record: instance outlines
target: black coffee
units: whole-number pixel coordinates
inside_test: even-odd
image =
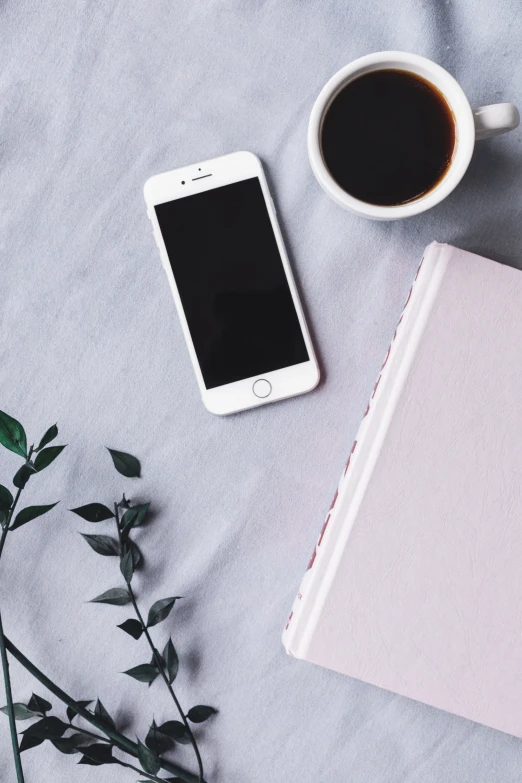
[[[321,139],[324,161],[332,176],[347,193],[363,201],[377,205],[389,206],[407,203],[427,193],[441,180],[450,165],[455,143],[455,125],[453,115],[444,97],[435,87],[416,75],[406,71],[388,69],[368,73],[351,82],[335,97],[324,118]]]

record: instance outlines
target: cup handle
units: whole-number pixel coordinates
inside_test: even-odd
[[[475,138],[478,140],[505,133],[518,127],[520,120],[519,110],[512,103],[500,103],[491,105],[481,106],[473,109],[474,122],[475,126]]]

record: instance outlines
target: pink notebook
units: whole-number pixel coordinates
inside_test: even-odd
[[[427,248],[391,344],[283,636],[290,654],[515,735],[522,736],[522,272],[449,246],[433,243]]]

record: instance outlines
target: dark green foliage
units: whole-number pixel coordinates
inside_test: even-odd
[[[136,640],[139,640],[143,632],[143,629],[140,622],[134,619],[128,619],[123,623],[117,626],[131,636]]]
[[[115,539],[106,535],[97,535],[81,534],[86,541],[95,552],[104,556],[118,556],[120,553],[120,549],[119,542]]]
[[[54,446],[43,449],[37,456],[34,462],[35,471],[40,472],[51,464],[59,455],[66,446]]]
[[[159,728],[159,731],[169,737],[176,742],[183,744],[189,744],[191,741],[185,726],[181,721],[174,720],[163,723]]]
[[[49,511],[57,505],[57,502],[49,505],[35,506],[30,506],[24,509],[17,514],[14,521],[10,526],[10,530],[14,530],[22,526]]]
[[[141,468],[140,463],[137,458],[129,454],[108,448],[112,458],[115,467],[118,472],[124,476],[131,478],[140,477]]]
[[[78,714],[74,707],[68,705],[67,710],[67,718],[71,723],[74,718]],[[86,700],[80,701],[82,700],[76,702],[79,707],[86,708],[92,703],[92,700],[84,701]]]
[[[92,742],[92,738],[87,735],[80,733],[76,733],[64,738],[52,740],[51,741],[54,747],[62,753],[68,755],[75,754],[80,752],[80,746],[84,745],[87,743]]]
[[[148,630],[158,625],[168,617],[180,595],[157,600],[150,609],[145,624],[131,583],[136,570],[143,560],[140,550],[131,537],[133,530],[145,524],[150,506],[149,502],[132,505],[123,494],[122,500],[114,505],[114,512],[103,503],[90,503],[71,510],[83,519],[94,523],[115,520],[118,536],[81,534],[93,551],[103,556],[119,557],[119,564],[126,586],[113,588],[93,598],[91,602],[119,606],[133,604],[137,618],[129,618],[118,626],[135,640],[145,637],[153,656],[151,662],[138,665],[124,672],[128,676],[149,686],[160,676],[166,683],[182,719],[167,721],[159,727],[153,719],[144,743],[138,740],[137,753],[140,764],[147,775],[156,776],[161,769],[179,769],[160,757],[178,744],[194,744],[199,768],[199,779],[203,781],[203,770],[195,738],[186,722],[201,723],[217,712],[212,708],[201,705],[192,708],[185,717],[172,690],[172,685],[178,676],[179,659],[171,637],[160,654]],[[113,757],[113,747],[135,757],[136,748],[117,730],[113,719],[98,698],[93,712],[87,711],[98,731],[107,733],[107,740],[81,728],[81,723],[71,725],[78,714],[77,709],[87,710],[92,701],[77,701],[74,706],[70,706],[70,698],[62,693],[40,672],[34,675],[67,705],[67,723],[53,715],[46,714],[53,709],[51,703],[34,693],[27,704],[9,702],[17,721],[38,719],[23,732],[19,750],[24,751],[48,741],[64,755],[82,754],[78,764],[96,766],[118,763],[126,764]],[[56,424],[47,430],[36,449],[32,445],[28,451],[26,434],[21,424],[0,411],[0,443],[23,458],[24,462],[15,475],[13,483],[20,490],[15,497],[7,487],[0,485],[0,524],[7,535],[6,527],[15,530],[51,510],[57,504],[29,506],[14,514],[19,496],[30,477],[48,467],[66,446],[47,446],[59,434]],[[116,471],[128,478],[140,478],[141,470],[139,459],[127,453],[109,449]],[[181,777],[161,777],[167,783],[180,783]],[[34,674],[37,670],[29,660],[23,665]],[[1,708],[1,712],[8,713],[8,707]]]
[[[13,496],[9,489],[2,485],[0,485],[0,510],[9,511],[10,508],[13,502]]]
[[[211,707],[203,705],[199,705],[190,709],[187,715],[188,719],[195,723],[201,723],[205,721],[213,715],[218,711]]]
[[[36,471],[34,467],[31,463],[25,463],[19,468],[14,477],[13,482],[14,486],[21,490],[24,489],[29,479]]]
[[[181,596],[177,596],[158,600],[154,603],[149,612],[147,623],[148,628],[152,627],[158,624],[168,617],[175,603]]]
[[[124,545],[124,549],[121,556],[120,563],[120,569],[123,576],[125,580],[129,585],[132,580],[134,569],[134,556],[132,548],[128,545]]]
[[[97,523],[114,517],[114,515],[105,505],[98,503],[92,503],[70,510],[80,516],[87,521],[93,522]]]
[[[155,775],[159,772],[161,765],[159,760],[156,755],[139,740],[138,741],[138,757],[143,770],[147,773]]]
[[[39,696],[33,693],[29,702],[28,703],[28,708],[38,713],[45,714],[52,709],[51,703]]]
[[[132,668],[124,672],[123,673],[143,683],[151,684],[157,677],[159,673],[157,667],[153,664],[143,664]]]
[[[101,603],[119,606],[122,606],[130,603],[131,599],[128,590],[124,588],[113,588],[98,596],[90,601],[92,603]]]
[[[104,725],[110,728],[115,729],[116,727],[115,722],[99,699],[97,699],[95,707],[94,713],[100,720]]]
[[[46,432],[42,438],[38,446],[34,451],[38,452],[42,449],[49,443],[57,437],[58,433],[58,429],[56,424],[50,427]]]
[[[163,651],[163,659],[165,666],[166,674],[170,684],[174,681],[177,675],[179,667],[179,659],[170,637]]]
[[[127,536],[131,529],[143,525],[146,519],[150,505],[150,502],[136,506],[127,508],[121,520],[122,535]]]
[[[16,721],[24,721],[36,717],[42,717],[43,713],[36,711],[31,710],[28,706],[21,703],[13,703],[14,712],[14,716]],[[7,715],[10,713],[7,706],[4,707],[0,708],[1,712]]]
[[[37,737],[44,740],[49,739],[56,739],[61,738],[69,726],[58,718],[53,716],[45,717],[44,718],[33,724],[22,733],[28,737]]]
[[[82,759],[77,763],[81,764],[85,764],[94,766],[98,766],[106,764],[112,764],[117,762],[112,755],[112,746],[107,744],[103,744],[94,744],[87,747],[82,747],[81,751],[83,755]]]
[[[44,739],[39,737],[33,736],[26,736],[24,735],[19,745],[20,752],[23,752],[27,750],[31,749],[40,745],[44,742]]]
[[[23,426],[16,420],[3,411],[0,411],[0,444],[22,457],[27,458],[27,438]]]
[[[156,755],[160,756],[170,750],[175,745],[171,738],[159,731],[159,730],[154,720],[153,720],[145,741],[146,746]]]

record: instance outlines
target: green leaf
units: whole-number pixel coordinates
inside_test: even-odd
[[[203,704],[198,704],[198,707],[192,707],[192,709],[187,712],[187,718],[193,722],[191,723],[202,723],[210,718],[211,716],[216,714],[218,712],[212,707],[207,707]]]
[[[78,714],[75,708],[71,706],[67,706],[67,716],[68,720],[72,722],[75,716]],[[85,700],[82,701],[80,700],[75,703],[81,707],[86,708],[92,703],[92,699],[87,701]]]
[[[26,463],[20,467],[13,478],[13,484],[19,489],[24,489],[29,479],[36,471],[34,467],[31,463]]]
[[[29,702],[28,703],[28,708],[34,711],[39,712],[44,715],[53,708],[52,707],[51,703],[39,696],[33,693]]]
[[[15,720],[20,721],[24,721],[36,717],[43,717],[43,713],[31,709],[27,706],[22,703],[14,703],[13,706],[14,710],[14,714]],[[9,709],[6,705],[5,707],[0,708],[0,711],[9,716]]]
[[[123,515],[121,522],[122,528],[122,533],[127,536],[130,529],[143,525],[146,519],[150,505],[150,502],[144,504],[138,505],[127,509]]]
[[[149,612],[147,623],[148,628],[152,627],[158,624],[168,617],[176,601],[182,597],[176,596],[178,597],[171,597],[159,600],[154,603]]]
[[[33,724],[27,729],[23,733],[25,736],[36,737],[44,739],[60,739],[69,726],[58,718],[53,716],[49,717],[46,717]]]
[[[19,749],[21,753],[27,750],[31,749],[40,745],[44,742],[44,738],[33,736],[23,736],[20,744],[19,745]]]
[[[25,432],[23,426],[16,420],[4,412],[0,410],[0,444],[17,454],[25,458],[27,455],[27,441]]]
[[[42,515],[46,513],[56,506],[57,502],[52,504],[40,506],[30,506],[25,508],[16,515],[14,522],[10,525],[10,530],[14,530]]]
[[[187,714],[188,719],[195,723],[201,723],[205,721],[213,715],[218,711],[211,707],[203,705],[197,705],[189,710]]]
[[[165,663],[166,672],[170,683],[174,682],[178,672],[179,666],[179,659],[170,637],[163,651],[163,659]]]
[[[125,632],[130,635],[136,640],[140,638],[143,632],[143,629],[139,621],[134,619],[128,619],[123,623],[117,626]]]
[[[117,763],[112,754],[112,746],[107,744],[103,744],[95,744],[82,748],[83,758],[77,763],[95,766]]]
[[[144,771],[149,774],[156,775],[159,771],[161,767],[161,764],[158,758],[138,739],[138,755],[139,761]]]
[[[135,507],[131,507],[126,510],[123,515],[121,519],[121,526],[122,534],[126,535],[129,531],[134,525],[134,521],[137,519],[138,513],[137,509]]]
[[[120,547],[119,543],[115,538],[105,535],[99,535],[81,534],[85,540],[96,553],[105,556],[118,556],[120,553]]]
[[[56,424],[54,424],[46,431],[39,444],[35,451],[38,452],[46,446],[50,442],[56,438],[58,434],[58,429]]]
[[[93,522],[97,523],[114,517],[114,514],[105,505],[98,503],[92,503],[70,510],[75,513],[87,521]]]
[[[134,569],[135,571],[142,562],[142,555],[137,545],[133,541],[129,541],[132,554]]]
[[[8,516],[7,512],[0,508],[0,527],[3,528],[6,526],[7,522]]]
[[[134,507],[137,510],[138,514],[133,526],[136,527],[140,527],[145,523],[151,503],[147,502],[148,503],[141,504]]]
[[[94,603],[101,603],[119,606],[123,606],[130,603],[131,599],[128,590],[125,588],[113,588],[98,596],[90,601]]]
[[[129,454],[108,448],[112,458],[115,467],[118,472],[124,476],[129,478],[140,477],[140,463],[137,458]]]
[[[80,733],[75,733],[66,738],[56,739],[51,741],[55,748],[64,754],[69,755],[75,754],[80,752],[80,747],[93,739],[87,735]]]
[[[183,723],[179,721],[173,720],[174,721],[169,721],[163,724],[159,727],[159,731],[172,739],[176,742],[183,744],[189,744],[191,741],[190,737]]]
[[[124,544],[125,548],[120,560],[120,569],[125,581],[129,584],[131,583],[134,571],[134,558],[132,548]]]
[[[123,673],[141,682],[151,684],[157,677],[159,673],[157,667],[152,664],[143,664],[132,668],[124,672]]]
[[[171,749],[174,744],[171,738],[168,737],[160,732],[154,720],[153,720],[145,741],[146,746],[156,755],[161,755]]]
[[[117,729],[114,721],[99,699],[98,698],[95,707],[94,713],[100,720],[104,725],[113,729]]]
[[[2,485],[0,485],[0,509],[1,509],[7,512],[10,508],[13,502],[13,496],[9,489]]]
[[[66,446],[55,446],[46,448],[38,454],[34,462],[34,466],[36,471],[38,472],[44,469],[50,465],[58,456],[63,450]]]

